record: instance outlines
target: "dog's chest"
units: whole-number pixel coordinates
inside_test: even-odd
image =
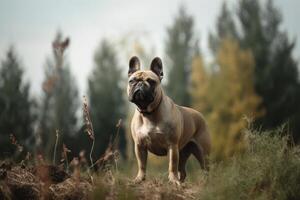
[[[159,155],[166,155],[168,147],[170,143],[170,138],[172,133],[171,128],[171,126],[167,124],[162,125],[158,125],[147,124],[140,126],[140,127],[137,132],[137,136],[139,140],[143,145],[147,146],[148,150],[153,153]]]

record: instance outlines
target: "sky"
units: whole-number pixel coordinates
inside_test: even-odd
[[[71,43],[67,56],[72,72],[76,79],[81,95],[86,93],[87,78],[91,72],[93,65],[93,58],[95,50],[104,37],[116,43],[126,36],[130,37],[132,36],[141,37],[148,46],[155,49],[153,57],[157,56],[164,57],[163,45],[166,38],[166,27],[171,25],[180,5],[184,4],[187,10],[195,19],[195,26],[197,34],[200,38],[202,51],[205,56],[209,57],[209,52],[207,42],[208,33],[214,29],[215,22],[222,4],[223,0],[175,0],[171,1],[161,0],[153,0],[149,1],[143,0],[69,0],[0,0],[0,60],[5,59],[5,53],[12,44],[16,50],[25,72],[26,81],[30,81],[32,93],[35,95],[41,93],[41,84],[43,80],[45,60],[51,55],[51,44],[57,31],[62,31],[63,35],[70,37]],[[283,16],[283,22],[282,29],[289,33],[290,38],[300,38],[300,27],[297,21],[300,17],[300,0],[275,0],[275,4],[281,9]],[[300,61],[300,47],[298,43],[294,53],[295,58]],[[226,0],[231,8],[235,8],[236,4],[236,0]],[[123,66],[127,68],[127,61],[122,60]]]

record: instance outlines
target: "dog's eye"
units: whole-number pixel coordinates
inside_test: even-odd
[[[151,86],[152,84],[152,86],[156,84],[156,81],[155,81],[151,79],[147,79],[147,81]]]
[[[129,84],[133,84],[135,81],[136,80],[133,79],[129,80]]]

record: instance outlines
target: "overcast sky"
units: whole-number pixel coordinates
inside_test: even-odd
[[[166,27],[171,24],[180,4],[184,3],[189,13],[193,15],[195,19],[197,33],[201,38],[201,45],[204,55],[208,56],[207,37],[208,32],[213,29],[216,18],[219,12],[223,0],[175,0],[171,1],[159,0],[153,0],[149,1],[141,0],[58,0],[0,0],[0,59],[3,60],[5,53],[10,45],[13,44],[18,54],[26,73],[26,79],[30,81],[33,93],[38,94],[41,89],[41,83],[43,79],[43,71],[46,57],[51,55],[51,43],[58,29],[71,38],[71,45],[68,54],[68,60],[81,92],[81,94],[85,93],[87,77],[93,66],[93,55],[95,50],[102,38],[107,38],[113,41],[116,41],[123,36],[133,34],[145,35],[145,39],[150,45],[156,49],[156,56],[163,56],[163,45],[166,35]],[[275,0],[275,4],[282,10],[284,20],[282,28],[288,31],[291,38],[300,38],[300,28],[299,24],[300,12],[300,0]],[[299,61],[300,55],[299,44],[297,44],[295,56]],[[231,7],[235,7],[235,0],[227,0]],[[127,66],[126,62],[123,66]]]

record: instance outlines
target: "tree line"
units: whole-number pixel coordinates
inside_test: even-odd
[[[247,119],[252,119],[252,126],[261,129],[276,129],[285,123],[295,142],[300,141],[300,88],[298,64],[292,55],[296,41],[289,38],[287,32],[281,29],[282,17],[280,11],[271,0],[262,3],[257,0],[239,0],[236,8],[232,9],[225,1],[222,6],[213,31],[209,35],[208,41],[212,58],[211,62],[206,60],[199,45],[200,37],[196,34],[195,20],[182,5],[172,23],[166,28],[165,51],[163,58],[166,74],[165,88],[168,95],[172,97],[177,104],[193,107],[204,114],[212,133],[215,156],[221,159],[232,154],[238,150],[242,150],[245,145],[242,132],[247,123]],[[39,155],[43,155],[48,159],[52,157],[54,145],[58,143],[60,153],[63,143],[69,148],[75,157],[82,150],[89,151],[91,143],[85,133],[85,127],[81,119],[81,103],[82,99],[79,95],[77,85],[66,56],[61,56],[56,48],[52,48],[52,55],[46,59],[44,67],[44,80],[41,87],[43,91],[38,98],[34,98],[29,94],[30,86],[23,78],[23,68],[14,49],[10,48],[1,64],[0,73],[0,158],[21,155],[15,146],[11,144],[10,137],[12,133],[18,141],[27,151],[33,151]],[[120,53],[112,42],[107,39],[103,39],[95,51],[93,69],[88,79],[87,98],[89,102],[92,121],[95,133],[95,144],[94,157],[99,157],[105,150],[108,143],[117,133],[116,125],[121,118],[125,122],[121,127],[118,141],[121,153],[126,159],[131,143],[125,120],[130,116],[130,110],[128,106],[125,93],[126,77],[122,76],[123,66],[127,66],[121,63],[119,57]],[[61,33],[57,33],[52,44],[63,44],[65,41]],[[148,56],[140,46],[136,53],[143,57]],[[148,55],[152,57],[157,55]]]

